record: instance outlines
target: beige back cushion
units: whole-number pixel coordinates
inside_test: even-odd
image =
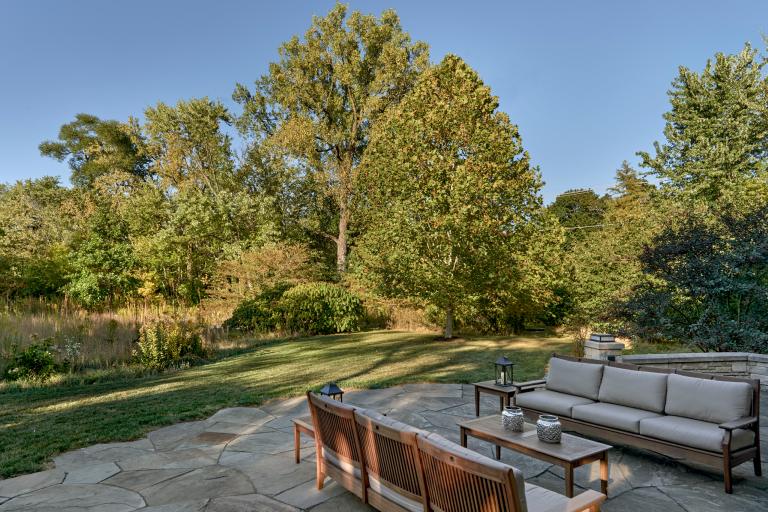
[[[667,385],[667,374],[625,369],[606,366],[603,375],[598,397],[600,402],[605,402],[660,413],[664,411],[666,401]]]
[[[745,382],[735,382],[704,379],[674,374],[669,374],[668,379],[668,387],[665,411],[668,415],[680,416],[719,424],[741,418],[750,415],[753,390],[752,386]]]
[[[603,371],[603,364],[584,363],[553,357],[550,361],[546,387],[550,390],[583,397],[593,400],[597,400]]]

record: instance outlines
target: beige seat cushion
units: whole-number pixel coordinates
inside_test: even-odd
[[[332,465],[338,469],[351,474],[357,479],[361,479],[361,470],[349,461],[342,459],[333,451],[323,447],[323,457],[327,463]]]
[[[552,391],[548,390],[538,390],[530,392],[520,393],[515,395],[515,403],[519,406],[557,415],[567,417],[571,417],[571,411],[574,406],[590,404],[595,403],[591,400],[583,397]]]
[[[642,419],[657,417],[662,417],[659,414],[649,411],[608,403],[593,403],[595,404],[582,405],[573,407],[571,416],[575,419],[586,421],[599,425],[635,433],[639,433],[639,426]]]
[[[598,397],[599,401],[661,413],[665,410],[668,374],[625,369],[606,366],[604,370]]]
[[[714,452],[722,452],[722,442],[726,431],[719,428],[717,424],[694,419],[672,416],[661,416],[663,417],[645,419],[640,421],[640,434],[670,442]],[[752,445],[754,441],[754,432],[750,430],[741,429],[733,431],[731,450],[737,450]]]
[[[560,509],[565,510],[565,506],[570,499],[565,496],[560,494],[532,484],[525,483],[525,497],[529,511],[542,511],[552,509]]]
[[[369,474],[368,479],[369,487],[374,491],[405,509],[414,512],[423,512],[424,508],[422,502],[414,500],[399,493],[383,484],[373,475]]]
[[[549,365],[549,370],[546,387],[549,390],[588,398],[591,400],[597,400],[603,371],[603,364],[575,362],[555,357],[551,357]]]
[[[668,415],[685,417],[719,424],[749,416],[751,408],[753,389],[749,384],[742,382],[721,381],[670,374],[668,378],[667,397],[665,411]]]

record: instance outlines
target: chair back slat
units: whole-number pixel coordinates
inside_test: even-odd
[[[512,468],[503,464],[460,447],[431,433],[427,438],[417,437],[417,443],[430,509],[439,512],[525,512],[524,482],[517,482]]]
[[[388,418],[372,411],[366,411],[362,413],[356,411],[355,415],[361,439],[361,445],[368,475],[385,485],[413,500],[422,501],[423,490],[419,477],[417,462],[418,454],[416,440],[418,429],[409,426]]]
[[[361,456],[356,435],[354,415],[354,408],[327,398],[316,395],[312,393],[307,394],[314,425],[315,425],[317,438],[323,450],[329,451],[341,461],[357,467],[361,467]]]

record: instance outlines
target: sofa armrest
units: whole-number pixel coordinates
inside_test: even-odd
[[[729,431],[745,428],[749,427],[758,422],[758,417],[744,417],[739,419],[727,422],[719,425],[719,428]]]
[[[539,379],[537,380],[533,380],[521,382],[513,382],[513,386],[515,387],[517,392],[527,391],[542,387],[546,385],[546,379]]]
[[[569,500],[565,503],[547,508],[543,511],[529,511],[532,512],[578,512],[595,510],[599,510],[599,505],[603,503],[606,499],[606,495],[593,490],[587,490]]]

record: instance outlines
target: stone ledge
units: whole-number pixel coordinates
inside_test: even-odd
[[[697,362],[708,363],[732,361],[743,362],[749,361],[749,356],[767,357],[757,354],[752,354],[745,352],[704,352],[702,353],[674,353],[652,354],[630,355],[622,356],[622,361],[634,364],[649,364],[657,362],[670,363],[684,363]]]

